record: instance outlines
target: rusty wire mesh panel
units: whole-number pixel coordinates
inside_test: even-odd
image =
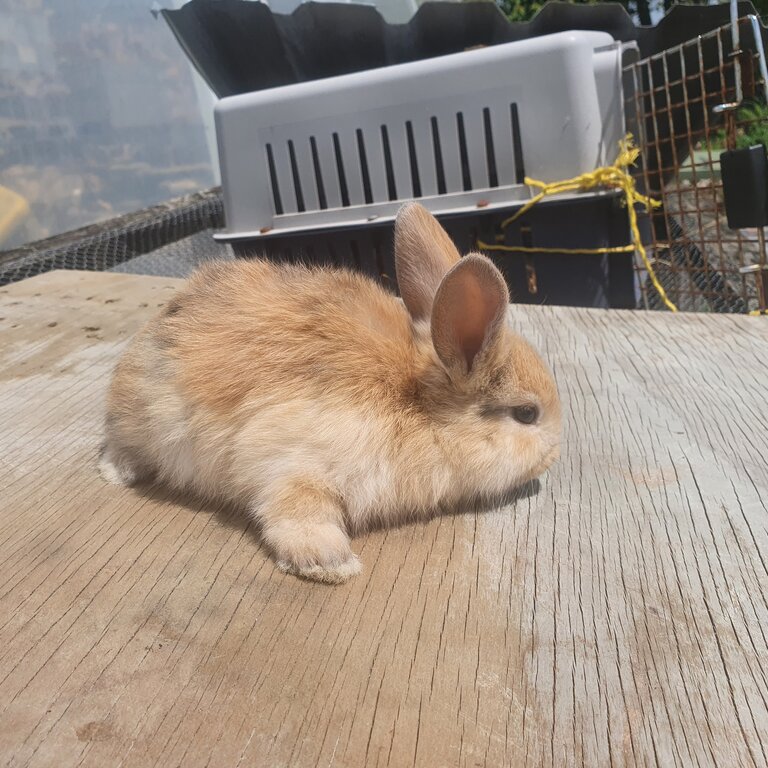
[[[637,185],[663,205],[643,221],[643,236],[651,263],[667,294],[680,310],[743,313],[758,307],[756,276],[741,274],[742,268],[760,261],[760,247],[756,230],[729,230],[726,220],[719,157],[728,145],[747,146],[768,139],[768,119],[760,25],[750,17],[738,20],[739,44],[734,48],[731,24],[633,64],[626,69],[628,87],[625,107],[629,125],[642,152]],[[636,265],[641,306],[652,309],[665,308],[642,263]],[[727,136],[725,116],[714,109],[723,104],[733,105],[734,118]]]

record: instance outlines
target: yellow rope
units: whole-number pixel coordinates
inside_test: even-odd
[[[658,279],[641,240],[635,207],[636,203],[643,205],[647,211],[660,206],[660,202],[637,192],[633,178],[627,169],[634,165],[640,153],[639,149],[634,146],[632,137],[629,133],[620,143],[619,155],[613,165],[599,168],[571,179],[550,183],[545,183],[525,177],[525,183],[541,190],[520,209],[500,224],[502,230],[529,211],[533,206],[547,196],[569,192],[585,191],[600,187],[616,188],[623,191],[628,214],[633,244],[611,248],[581,249],[549,248],[534,248],[523,246],[494,245],[478,241],[477,246],[483,250],[498,250],[511,252],[536,253],[595,254],[639,252],[653,285],[665,305],[673,312],[678,311],[674,303],[670,300]]]
[[[630,253],[635,251],[635,246],[633,245],[610,247],[594,249],[584,248],[561,248],[543,247],[511,246],[500,244],[493,245],[478,241],[478,247],[484,250],[496,251],[531,253],[561,253],[573,255],[586,255],[620,253]]]

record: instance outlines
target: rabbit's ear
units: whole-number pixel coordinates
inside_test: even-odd
[[[492,350],[502,337],[509,301],[509,292],[502,275],[489,259],[478,254],[470,254],[462,259],[445,277],[438,289],[432,312],[431,330],[434,347],[439,357],[449,371],[465,374],[473,371],[479,357],[485,358],[487,352]]]
[[[422,206],[416,203],[408,203],[399,210],[395,224],[395,256],[398,287],[404,302],[414,320],[424,320],[430,317],[433,301],[439,285],[446,274],[460,258],[458,251],[445,231],[435,218]]]

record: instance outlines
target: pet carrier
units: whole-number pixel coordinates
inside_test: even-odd
[[[225,98],[216,107],[216,121],[227,229],[215,236],[242,254],[349,264],[386,279],[392,278],[391,225],[401,202],[416,198],[440,218],[459,245],[468,250],[482,240],[494,240],[501,220],[532,197],[525,176],[551,182],[613,162],[624,134],[622,69],[637,57],[636,45],[617,43],[605,32],[570,32]],[[537,261],[497,258],[518,300],[610,306],[635,306],[630,255],[563,256],[553,253]],[[575,193],[540,205],[504,231],[508,244],[594,249],[627,244],[626,215],[613,192]]]

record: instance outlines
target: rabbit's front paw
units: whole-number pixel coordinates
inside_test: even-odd
[[[351,552],[350,557],[344,562],[328,564],[301,565],[284,560],[278,560],[277,567],[281,570],[299,577],[328,584],[340,584],[359,574],[362,569],[359,558]]]
[[[272,551],[281,570],[307,579],[333,584],[344,583],[361,571],[360,561],[352,551],[349,538],[344,529],[343,511],[334,493],[321,484],[303,480],[287,484],[259,509],[255,510],[255,516],[262,522],[262,537]]]
[[[305,578],[326,583],[337,584],[345,582],[361,571],[360,561],[352,551],[349,539],[346,534],[336,523],[328,522],[301,521],[292,519],[283,519],[271,522],[264,529],[265,540],[275,553],[278,567],[283,571]]]

